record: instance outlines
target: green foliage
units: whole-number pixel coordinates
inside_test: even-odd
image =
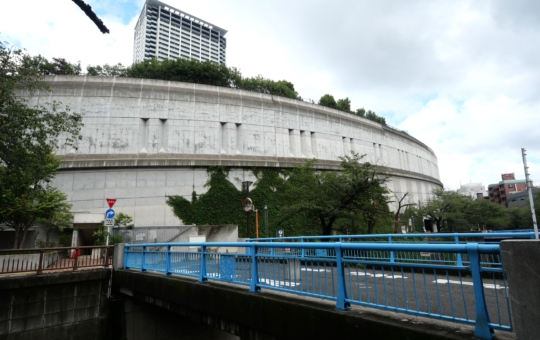
[[[319,105],[324,106],[335,109],[337,109],[337,103],[333,96],[329,94],[324,94],[319,100]]]
[[[344,99],[339,99],[336,104],[336,108],[339,110],[347,112],[350,112],[351,108],[351,103],[348,97]]]
[[[97,245],[106,245],[106,239],[108,234],[109,236],[109,245],[113,245],[117,243],[122,243],[123,241],[123,235],[121,234],[113,235],[108,233],[107,228],[108,227],[102,226],[97,230],[97,231],[92,234],[95,238],[94,244]]]
[[[24,51],[11,47],[4,43],[0,43],[0,223],[5,223],[16,231],[14,248],[18,248],[24,241],[27,231],[33,224],[37,218],[45,218],[45,211],[51,208],[51,190],[45,186],[52,179],[61,161],[54,156],[54,151],[64,145],[73,145],[80,137],[81,115],[70,113],[68,108],[61,110],[59,103],[46,104],[41,106],[29,107],[26,100],[18,95],[22,91],[26,92],[47,91],[47,87],[42,81],[39,58],[33,61]],[[65,65],[58,60],[57,71],[68,72]]]
[[[115,216],[114,221],[114,226],[117,227],[125,227],[129,229],[133,228],[134,226],[133,222],[133,218],[129,215],[125,213],[121,212],[120,212]]]
[[[333,230],[342,233],[382,229],[391,219],[384,197],[386,190],[381,184],[385,182],[385,177],[374,171],[370,163],[360,163],[361,157],[355,154],[342,159],[342,172],[315,173],[312,162],[292,170],[272,169],[251,169],[257,179],[250,192],[250,196],[259,212],[259,237],[274,236],[278,229],[284,230],[286,236],[301,235],[329,235]],[[246,224],[246,214],[241,208],[241,201],[246,194],[238,189],[227,179],[227,169],[221,168],[209,169],[208,192],[197,197],[193,192],[191,203],[187,198],[179,196],[169,196],[167,203],[185,224],[209,225],[224,224],[237,224],[239,228],[239,237],[245,237],[247,233]],[[268,235],[264,224],[264,205],[268,206]],[[378,208],[372,210],[366,209],[366,203],[379,200]],[[255,237],[255,214],[251,213],[251,235]],[[372,217],[373,223],[368,228],[364,216],[369,213]]]
[[[240,71],[232,67],[230,68],[225,65],[209,61],[205,61],[201,62],[193,59],[168,59],[161,61],[154,59],[145,60],[144,62],[134,64],[126,69],[126,76],[136,78],[141,78],[156,79],[185,82],[205,83],[218,86],[236,87],[241,79]]]
[[[259,75],[258,77],[248,78],[241,78],[237,84],[237,88],[249,91],[275,95],[295,99],[297,99],[298,95],[294,88],[294,85],[290,82],[283,80],[279,81],[275,81],[268,79],[264,78]]]
[[[124,77],[127,75],[127,71],[125,67],[120,63],[116,65],[112,65],[106,64],[102,66],[98,65],[94,66],[90,65],[87,66],[87,75],[94,76],[115,76]]]
[[[384,117],[379,116],[374,112],[370,110],[366,110],[363,108],[361,108],[351,113],[360,117],[368,119],[379,123],[383,125],[386,125],[386,121]]]
[[[27,68],[37,70],[40,74],[45,75],[81,75],[81,68],[80,61],[76,64],[68,62],[62,58],[53,58],[52,62],[47,59],[41,55],[35,56],[24,55],[22,61],[24,67]]]
[[[45,245],[46,247],[50,246],[49,241],[49,236],[52,231],[59,231],[65,228],[70,228],[73,219],[73,215],[70,210],[72,205],[66,202],[67,195],[60,191],[54,188],[49,188],[49,200],[54,203],[54,207],[44,216],[37,218],[37,222],[43,223],[43,228],[46,234],[46,238]]]
[[[415,220],[421,220],[423,215],[431,220],[436,222],[439,232],[461,232],[465,231],[490,230],[525,229],[532,228],[532,219],[529,206],[505,208],[503,205],[486,200],[477,200],[467,196],[463,196],[454,191],[439,189],[435,189],[433,198],[429,200],[420,209],[411,209],[409,213]]]
[[[71,246],[72,238],[72,229],[71,231],[70,229],[68,233],[66,228],[59,236],[59,246],[62,247],[69,247]]]

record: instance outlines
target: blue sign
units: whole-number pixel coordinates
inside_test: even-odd
[[[113,219],[115,216],[115,211],[112,209],[108,209],[105,213],[106,218],[109,219]]]

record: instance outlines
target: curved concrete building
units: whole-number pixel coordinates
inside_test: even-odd
[[[316,167],[325,171],[339,168],[339,158],[351,150],[366,155],[366,159],[383,167],[393,177],[388,187],[399,195],[408,192],[413,202],[422,201],[429,197],[433,188],[441,186],[436,156],[429,147],[409,135],[368,120],[328,108],[296,100],[222,87],[144,79],[80,76],[50,76],[45,79],[54,91],[30,97],[30,104],[59,101],[84,115],[83,139],[77,149],[65,148],[57,151],[66,158],[53,184],[68,194],[75,216],[75,223],[100,223],[107,206],[106,197],[118,198],[115,209],[132,215],[136,226],[174,226],[182,223],[165,203],[167,195],[183,195],[189,199],[194,188],[198,194],[204,193],[208,166],[222,165],[232,167],[229,178],[240,189],[242,180],[255,180],[248,167],[291,167],[313,157],[317,159]]]

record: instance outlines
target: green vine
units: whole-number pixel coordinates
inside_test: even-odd
[[[318,221],[306,213],[292,213],[287,208],[293,205],[296,198],[288,193],[286,183],[290,171],[286,169],[266,168],[249,168],[256,180],[250,191],[250,197],[259,213],[259,237],[275,237],[277,230],[284,230],[285,236],[299,236],[320,235],[320,226]],[[187,225],[193,224],[200,225],[225,225],[229,224],[238,225],[239,231],[239,237],[246,237],[247,233],[246,212],[242,209],[241,202],[245,196],[245,192],[239,190],[227,179],[230,168],[222,167],[212,167],[207,170],[210,177],[205,185],[207,192],[199,195],[193,190],[191,201],[181,196],[168,196],[167,204],[173,209],[174,214],[178,217]],[[336,222],[336,229],[342,234],[364,233],[367,228],[361,214],[350,219],[343,219]],[[382,232],[391,227],[391,223],[387,223],[386,219],[382,219],[375,229]],[[250,221],[251,237],[255,237],[256,214],[252,212]],[[264,220],[264,205],[268,207],[268,225],[265,229]]]

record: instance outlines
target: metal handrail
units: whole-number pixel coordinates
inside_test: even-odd
[[[58,247],[44,248],[22,249],[10,249],[0,250],[0,274],[25,273],[35,273],[39,275],[46,271],[63,271],[70,270],[74,271],[80,268],[89,267],[108,267],[113,263],[111,258],[113,246],[79,246],[77,247]],[[104,249],[98,254],[93,254],[93,249]]]
[[[506,282],[502,268],[494,263],[485,263],[482,256],[500,256],[500,245],[475,243],[459,244],[312,242],[206,242],[202,243],[171,243],[127,244],[124,249],[124,268],[155,271],[170,275],[175,274],[197,277],[200,283],[212,280],[247,285],[252,293],[264,288],[327,299],[336,301],[336,309],[347,310],[354,304],[446,320],[475,325],[475,336],[484,339],[491,339],[494,329],[511,330],[511,323],[508,296],[489,295],[487,300],[485,290],[492,286],[506,291]],[[377,257],[379,252],[388,252],[395,255],[404,252],[436,254],[453,254],[461,260],[443,262],[429,261],[422,263],[414,259],[384,258]],[[221,247],[245,249],[243,254],[219,253],[207,251]],[[468,305],[467,295],[465,290],[471,290],[474,295],[474,307]],[[380,282],[391,278],[393,291]],[[405,273],[412,277],[412,286],[405,283]],[[494,283],[482,283],[485,278],[492,278]],[[459,305],[463,305],[465,312],[457,311]],[[495,322],[490,321],[490,316],[499,321]],[[440,302],[448,298],[447,304]],[[474,315],[467,313],[474,309]],[[164,247],[157,251],[156,246]]]

